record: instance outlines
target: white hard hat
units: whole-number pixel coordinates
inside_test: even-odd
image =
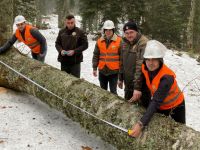
[[[16,15],[14,22],[15,24],[19,24],[25,22],[26,21],[24,16],[20,15],[18,15],[17,17]]]
[[[163,44],[156,40],[151,40],[147,42],[147,43],[143,57],[146,58],[163,58],[165,55],[165,51],[166,53],[167,49]]]
[[[103,29],[114,29],[115,27],[113,21],[109,20],[107,20],[104,22]]]

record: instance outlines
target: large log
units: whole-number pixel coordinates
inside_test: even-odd
[[[99,136],[106,141],[114,145],[119,149],[131,150],[134,149],[175,149],[200,149],[200,133],[184,125],[179,124],[168,118],[159,114],[154,115],[149,125],[145,130],[143,135],[140,138],[136,139],[130,137],[124,132],[107,124],[107,123],[98,120],[94,117],[83,112],[69,104],[65,100],[102,119],[124,128],[131,128],[134,123],[141,117],[145,110],[141,107],[136,105],[131,105],[123,101],[123,99],[101,89],[97,86],[86,81],[71,76],[57,69],[43,63],[21,55],[17,53],[15,49],[11,49],[5,53],[0,55],[0,86],[2,86],[33,95],[37,97],[51,106],[63,112],[67,116],[75,121],[79,122],[85,128]],[[64,99],[64,101],[33,84],[22,77],[2,64],[1,61],[7,64],[24,75],[33,80],[40,85],[51,91]]]

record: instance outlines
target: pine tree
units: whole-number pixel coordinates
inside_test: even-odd
[[[195,11],[193,23],[193,38],[192,36],[193,42],[193,48],[194,52],[198,53],[199,55],[200,53],[200,10],[199,5],[200,7],[200,1],[197,0],[195,4],[197,4],[193,7],[195,7]]]
[[[146,2],[145,23],[144,32],[150,36],[151,38],[159,40],[162,42],[167,43],[172,43],[176,45],[176,46],[180,48],[181,47],[182,31],[184,27],[184,25],[181,19],[181,13],[178,9],[179,2],[175,0],[150,0]]]
[[[124,18],[123,20],[125,21],[132,20],[136,22],[137,24],[141,26],[143,23],[143,19],[145,8],[145,1],[143,0],[135,0],[137,1],[129,0],[125,0],[127,1],[123,1],[121,2],[123,6],[126,6],[122,8],[123,12],[122,17]]]
[[[37,12],[36,1],[37,0],[15,0],[14,3],[14,16],[21,15],[23,15],[26,19],[28,21],[35,25],[36,24],[35,20]]]
[[[0,3],[0,21],[1,19],[0,24],[0,46],[2,46],[11,36],[12,32],[13,16],[13,0],[2,0]]]
[[[102,15],[101,15],[102,3],[103,0],[96,1],[92,0],[81,0],[80,3],[80,14],[82,17],[83,30],[87,31],[88,32],[93,33],[93,31],[95,31],[99,30],[99,26],[101,19]]]

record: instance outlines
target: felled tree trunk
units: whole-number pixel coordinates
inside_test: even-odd
[[[37,97],[51,106],[63,112],[66,116],[80,123],[85,128],[99,136],[119,149],[131,150],[134,149],[153,149],[151,150],[160,149],[200,149],[200,133],[184,125],[179,124],[165,117],[158,114],[154,115],[149,125],[145,130],[143,135],[140,138],[136,139],[129,137],[126,133],[107,124],[81,111],[64,101],[59,99],[38,87],[33,84],[6,67],[0,62],[0,85],[9,88],[19,91],[28,93]],[[1,55],[0,56],[0,61],[4,62],[13,68],[42,86],[66,100],[71,103],[104,120],[108,121],[116,125],[126,128],[131,128],[133,124],[137,122],[145,111],[142,107],[135,105],[131,105],[125,102],[120,98],[108,92],[101,89],[97,86],[86,81],[71,76],[57,69],[50,66],[26,57],[19,55],[13,48],[7,52]]]

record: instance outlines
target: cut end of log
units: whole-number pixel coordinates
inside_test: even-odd
[[[5,87],[0,87],[0,94],[7,93],[8,89],[4,88]]]

